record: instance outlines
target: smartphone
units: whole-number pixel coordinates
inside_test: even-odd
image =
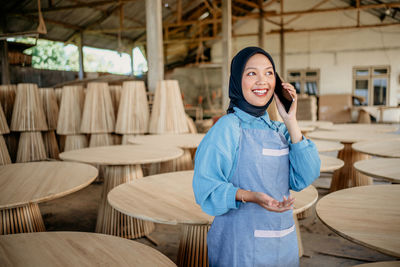
[[[282,85],[282,81],[277,72],[276,75],[276,79],[275,92],[277,95],[282,104],[284,105],[286,112],[288,112],[290,108],[293,101],[293,100],[290,96],[286,96],[285,98]]]

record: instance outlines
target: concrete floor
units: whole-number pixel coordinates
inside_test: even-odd
[[[304,249],[304,255],[300,260],[301,266],[353,266],[359,264],[378,261],[388,261],[396,259],[374,251],[346,240],[328,229],[316,216],[314,206],[311,216],[300,221],[300,227]],[[102,184],[94,183],[84,189],[62,198],[40,204],[40,208],[43,216],[47,231],[73,231],[94,232],[97,215],[97,209],[101,194]],[[179,243],[180,226],[156,224],[156,230],[150,235],[160,243],[157,247],[144,238],[135,240],[153,247],[167,256],[176,263]],[[329,191],[320,187],[326,187],[329,183],[330,176],[324,175],[315,182],[319,193],[319,197],[326,195]]]

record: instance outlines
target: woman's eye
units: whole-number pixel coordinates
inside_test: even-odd
[[[270,71],[265,74],[268,76],[270,76],[274,74],[272,73],[274,72]]]
[[[254,76],[255,74],[255,72],[250,72],[246,75],[249,76]]]

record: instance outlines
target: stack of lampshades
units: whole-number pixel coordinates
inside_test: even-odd
[[[6,144],[4,139],[3,134],[7,134],[10,132],[9,129],[5,115],[4,115],[1,103],[0,104],[0,165],[2,165],[11,164],[11,160]]]
[[[13,108],[16,94],[17,86],[15,85],[0,85],[0,100],[7,122],[8,127],[11,123]],[[8,148],[9,153],[12,162],[15,162],[17,151],[18,145],[18,141],[19,133],[12,132],[3,135],[5,141]]]

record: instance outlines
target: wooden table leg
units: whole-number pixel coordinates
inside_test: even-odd
[[[169,172],[178,171],[193,170],[193,163],[190,149],[183,149],[184,153],[182,156],[176,159],[170,161],[162,162],[160,165],[160,173],[165,173]]]
[[[186,225],[186,224],[182,226],[181,238],[179,246],[178,257],[178,266],[182,267],[185,266],[208,267],[207,240],[207,233],[211,225]]]
[[[143,177],[142,169],[140,165],[128,165],[124,166],[105,166],[103,191],[98,213],[96,228],[96,232],[132,239],[141,237],[149,234],[155,229],[154,223],[137,219],[123,214],[119,212],[110,206],[107,200],[108,193],[115,187],[124,183],[134,181],[135,179]]]
[[[330,192],[332,192],[343,189],[351,187],[366,185],[370,185],[373,183],[371,178],[367,176],[356,171],[353,166],[354,162],[361,160],[370,158],[370,156],[356,151],[352,150],[351,143],[344,143],[344,149],[338,152],[338,158],[344,160],[344,165],[341,169],[334,171],[331,183]]]
[[[13,234],[19,233],[40,232],[45,231],[45,227],[40,211],[38,204],[34,203],[29,204],[9,209],[0,209],[0,235]]]

